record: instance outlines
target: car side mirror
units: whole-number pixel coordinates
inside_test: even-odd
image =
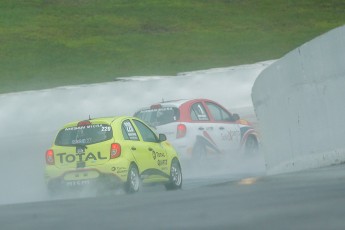
[[[165,134],[159,134],[159,142],[162,142],[167,140],[167,138]]]
[[[232,115],[234,121],[236,121],[240,120],[240,118],[239,114],[235,113]]]

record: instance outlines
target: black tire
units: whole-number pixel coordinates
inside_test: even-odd
[[[128,194],[130,194],[138,192],[140,188],[141,182],[138,169],[135,164],[131,164],[129,168],[128,173],[127,180],[125,184],[125,192]]]
[[[169,179],[169,183],[167,184],[165,184],[166,189],[169,190],[174,190],[181,189],[182,185],[182,172],[180,164],[178,160],[174,158],[171,164],[170,175]]]
[[[254,155],[258,153],[258,142],[255,136],[251,135],[247,138],[245,145],[245,154],[248,155]]]

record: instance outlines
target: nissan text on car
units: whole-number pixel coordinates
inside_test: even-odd
[[[48,190],[53,194],[65,189],[79,187],[88,187],[92,189],[105,188],[114,189],[119,186],[123,187],[127,193],[133,193],[139,190],[141,183],[163,183],[168,190],[179,189],[182,185],[182,173],[178,156],[173,146],[166,141],[166,137],[163,133],[158,135],[141,120],[137,118],[124,116],[116,117],[100,118],[74,122],[66,124],[58,133],[54,143],[50,149],[46,151],[45,159],[46,157],[45,177]]]
[[[175,148],[180,156],[181,160],[187,160],[194,159],[199,160],[214,155],[228,155],[232,153],[254,154],[258,149],[259,140],[257,133],[249,122],[240,118],[238,114],[232,114],[217,102],[207,99],[193,99],[189,100],[176,100],[160,102],[141,109],[133,115],[143,120],[155,128],[157,132],[165,134],[167,138]]]

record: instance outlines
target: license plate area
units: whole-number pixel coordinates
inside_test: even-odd
[[[99,177],[99,172],[92,170],[88,171],[79,171],[69,172],[64,175],[64,180],[67,181],[82,181],[86,180],[95,179]]]
[[[71,181],[66,181],[65,183],[67,187],[77,187],[90,185],[91,181],[89,180],[75,180]]]

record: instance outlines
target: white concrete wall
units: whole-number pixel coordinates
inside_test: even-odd
[[[252,98],[260,128],[262,137],[262,150],[265,154],[267,173],[276,173],[324,166],[345,161],[345,39],[345,26],[342,26],[314,39],[289,53],[265,69],[255,81],[252,91]]]

